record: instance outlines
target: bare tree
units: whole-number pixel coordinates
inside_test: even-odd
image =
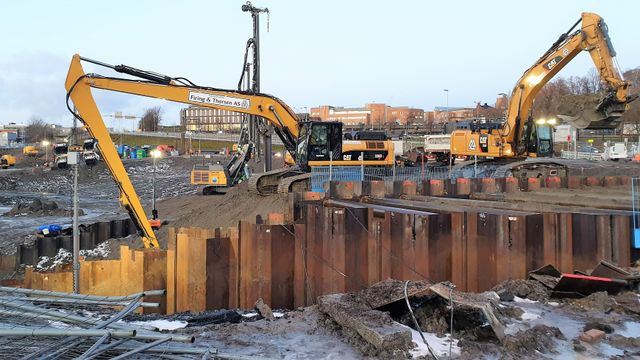
[[[46,140],[52,141],[53,135],[49,130],[48,124],[41,118],[36,116],[30,118],[28,126],[25,129],[25,139],[27,143],[36,143],[41,141]]]
[[[640,134],[640,99],[637,99],[629,104],[629,109],[622,115],[623,124],[631,125],[632,131],[636,134]],[[640,94],[640,68],[636,68],[631,70],[626,71],[623,75],[624,79],[630,83],[629,92],[632,95],[636,94]]]
[[[138,126],[141,131],[157,131],[162,120],[162,111],[161,107],[157,106],[150,108],[146,109],[140,121]]]

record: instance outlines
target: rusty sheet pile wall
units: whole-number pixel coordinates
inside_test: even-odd
[[[396,208],[388,209],[357,203],[339,206],[326,206],[319,202],[311,202],[306,205],[304,223],[292,225],[259,225],[241,222],[238,229],[172,229],[169,233],[168,270],[168,312],[224,308],[252,308],[259,297],[275,308],[289,308],[313,304],[318,295],[358,290],[384,279],[424,279],[432,281],[451,280],[462,291],[484,291],[507,279],[526,278],[528,272],[547,264],[552,264],[564,272],[590,269],[603,259],[622,265],[630,264],[630,217],[625,215],[560,214],[554,213],[543,214],[496,210],[486,212],[458,211],[437,213]]]

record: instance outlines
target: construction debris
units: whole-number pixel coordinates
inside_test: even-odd
[[[262,317],[268,320],[275,320],[274,314],[273,313],[270,307],[266,304],[262,298],[260,298],[256,301],[255,308]]]

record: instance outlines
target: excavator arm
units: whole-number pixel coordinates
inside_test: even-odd
[[[592,13],[582,13],[581,18],[570,30],[563,34],[537,62],[524,73],[515,86],[508,106],[507,119],[503,134],[505,142],[518,144],[522,137],[527,137],[522,132],[526,121],[530,122],[531,111],[535,97],[543,86],[548,82],[578,54],[582,51],[588,51],[604,85],[606,95],[594,105],[595,109],[589,108],[588,104],[566,104],[579,108],[572,111],[572,116],[558,114],[566,120],[571,121],[581,128],[587,127],[597,121],[599,128],[614,128],[618,126],[617,120],[626,109],[626,104],[632,100],[628,94],[629,83],[625,81],[614,63],[615,52],[609,38],[607,26],[601,17]],[[581,29],[571,32],[581,22]]]
[[[76,54],[72,59],[66,80],[67,100],[71,99],[76,109],[73,113],[85,126],[90,135],[97,140],[97,145],[103,156],[104,161],[120,192],[119,199],[121,203],[127,210],[142,236],[146,248],[159,248],[157,240],[134,188],[119,157],[91,92],[92,88],[131,94],[167,100],[182,103],[233,111],[262,117],[274,125],[275,131],[289,152],[295,155],[295,148],[299,130],[297,117],[289,107],[277,98],[268,95],[196,86],[184,78],[174,78],[121,65],[113,66],[89,59],[83,58]],[[80,61],[85,61],[110,68],[116,71],[141,78],[146,80],[136,80],[107,77],[94,74],[86,74]]]

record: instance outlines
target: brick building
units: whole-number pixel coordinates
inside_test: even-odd
[[[239,131],[241,126],[242,120],[244,115],[241,113],[225,110],[196,106],[190,106],[180,110],[180,123],[186,131],[212,132],[223,131],[228,132]]]
[[[361,124],[372,127],[381,126],[392,123],[401,124],[424,122],[424,110],[420,109],[403,106],[399,107],[392,107],[385,104],[377,103],[372,103],[358,108],[354,108],[336,107],[328,105],[324,105],[310,109],[310,114],[312,118],[317,118],[323,121],[337,121],[345,123],[347,125],[357,125]]]

